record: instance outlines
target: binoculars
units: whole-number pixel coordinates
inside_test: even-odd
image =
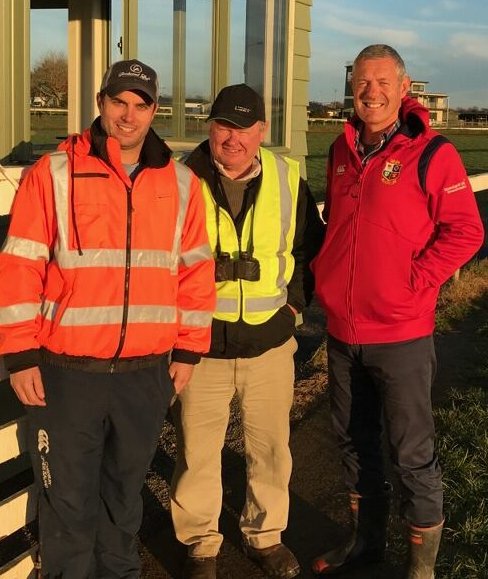
[[[224,281],[237,281],[239,278],[247,281],[258,281],[260,278],[260,266],[259,261],[251,256],[249,252],[241,251],[237,259],[232,259],[229,253],[225,252],[220,253],[215,260],[215,280],[219,282]]]

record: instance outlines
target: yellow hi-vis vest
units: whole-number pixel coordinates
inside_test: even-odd
[[[219,208],[219,228],[221,251],[229,253],[233,259],[238,258],[240,250],[247,251],[251,232],[254,249],[253,255],[260,263],[260,281],[250,281],[244,280],[217,282],[217,305],[214,318],[225,321],[235,322],[241,318],[247,323],[253,325],[262,324],[271,318],[279,308],[287,303],[287,286],[292,276],[294,268],[294,259],[291,253],[295,234],[297,205],[300,175],[298,162],[276,155],[261,147],[262,181],[253,206],[247,213],[243,227],[240,244],[233,220],[225,209]],[[206,209],[207,228],[211,248],[215,257],[217,239],[216,202],[207,183],[202,180]]]

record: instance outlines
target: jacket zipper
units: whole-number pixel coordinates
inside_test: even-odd
[[[353,300],[353,290],[355,274],[358,237],[358,231],[359,215],[361,207],[362,191],[362,185],[365,173],[367,171],[370,164],[362,167],[362,171],[359,173],[357,181],[358,190],[357,197],[357,206],[355,210],[353,219],[352,238],[351,252],[349,272],[348,287],[346,297],[347,309],[349,317],[349,323],[352,339],[352,343],[357,343],[356,327],[354,323]]]
[[[109,370],[111,374],[114,372],[116,363],[119,358],[125,342],[127,326],[129,303],[130,276],[131,268],[131,245],[132,215],[133,210],[132,201],[132,194],[133,188],[126,185],[127,201],[127,216],[126,239],[126,257],[124,283],[124,297],[122,321],[119,342],[117,349],[111,361]]]

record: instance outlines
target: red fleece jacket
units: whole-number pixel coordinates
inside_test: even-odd
[[[418,176],[418,161],[426,145],[437,133],[428,127],[428,111],[411,98],[405,97],[400,112],[402,126],[389,142],[363,166],[354,146],[358,118],[353,118],[333,144],[329,162],[324,217],[328,225],[323,247],[311,266],[316,278],[316,294],[326,310],[329,334],[349,344],[392,343],[430,335],[434,329],[436,303],[440,287],[455,271],[475,254],[483,242],[483,229],[476,201],[460,157],[451,143],[443,143],[432,157],[427,171],[425,192],[421,187]]]

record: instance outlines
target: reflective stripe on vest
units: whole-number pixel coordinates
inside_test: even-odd
[[[274,315],[279,308],[287,303],[287,286],[294,271],[294,260],[291,253],[296,228],[296,211],[300,178],[298,162],[274,154],[266,149],[261,148],[262,180],[261,187],[257,194],[254,207],[249,210],[245,218],[241,241],[239,242],[233,220],[225,209],[219,208],[219,228],[221,251],[230,253],[234,259],[239,256],[239,251],[247,251],[252,229],[254,249],[253,256],[260,262],[260,280],[255,282],[245,280],[217,282],[217,307],[213,317],[226,321],[236,321],[241,317],[246,322],[254,325],[264,323]],[[206,203],[207,225],[211,247],[215,250],[217,237],[216,204],[208,184],[202,180],[202,186]]]

